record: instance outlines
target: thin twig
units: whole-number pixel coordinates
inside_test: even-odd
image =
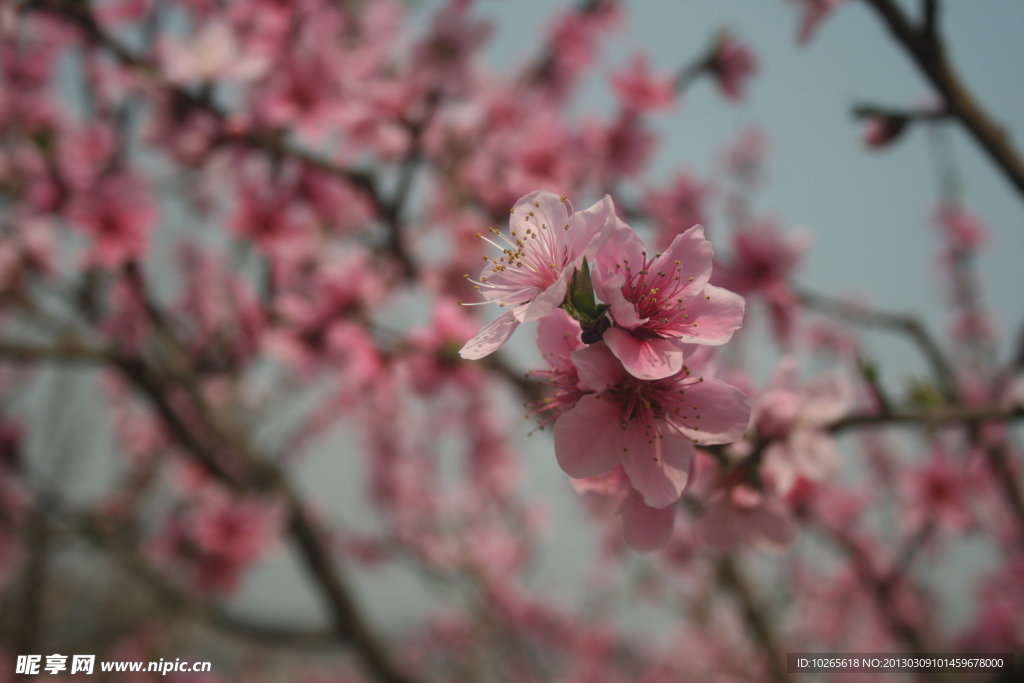
[[[798,295],[803,305],[828,315],[834,316],[855,324],[892,330],[908,335],[915,342],[929,362],[939,382],[941,392],[946,399],[952,402],[956,399],[955,390],[956,384],[954,371],[943,352],[920,321],[910,315],[876,311],[836,299],[800,291]]]
[[[922,27],[915,26],[893,0],[865,0],[881,17],[893,35],[909,54],[925,76],[942,95],[952,116],[960,121],[1012,184],[1024,200],[1024,161],[1010,142],[1004,129],[994,121],[975,99],[947,59],[945,49],[937,28],[937,3],[931,0],[926,3],[925,19]]]

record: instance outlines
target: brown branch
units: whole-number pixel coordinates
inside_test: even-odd
[[[325,647],[339,644],[333,632],[320,630],[304,630],[251,621],[231,614],[221,606],[208,601],[198,599],[192,594],[176,585],[132,549],[132,544],[117,534],[104,530],[102,525],[87,517],[81,517],[70,522],[73,529],[114,561],[128,576],[142,584],[165,606],[189,618],[197,619],[230,636],[267,645],[291,647]]]
[[[925,76],[943,96],[950,114],[961,122],[975,140],[1004,174],[1024,199],[1024,161],[1010,142],[1004,129],[993,120],[975,99],[947,59],[945,48],[936,26],[938,9],[935,0],[929,0],[926,5],[924,25],[920,28],[912,24],[894,0],[865,0],[880,16],[896,39],[909,54]]]
[[[900,611],[897,604],[895,591],[905,579],[905,574],[895,571],[886,576],[879,576],[875,570],[871,559],[855,538],[839,530],[823,527],[822,529],[834,543],[842,549],[851,561],[861,580],[868,589],[880,614],[894,636],[900,639],[912,654],[923,656],[936,651],[927,643],[925,638],[917,629]],[[919,672],[925,680],[934,681],[938,680],[936,675],[926,672]],[[912,552],[916,552],[917,541],[911,539]]]
[[[768,664],[771,678],[776,683],[786,683],[790,680],[786,670],[785,661],[767,616],[762,613],[761,607],[748,581],[732,557],[726,555],[718,559],[715,563],[716,572],[721,585],[735,595],[739,603],[750,633],[764,654]]]
[[[910,315],[876,311],[825,296],[799,291],[798,296],[802,304],[827,315],[840,318],[854,324],[891,330],[905,334],[916,343],[930,364],[939,382],[944,397],[951,402],[956,400],[955,390],[956,384],[954,371],[943,352],[919,320]]]
[[[974,424],[986,421],[994,421],[1015,420],[1024,418],[1024,407],[1018,406],[1007,408],[997,406],[991,407],[956,406],[925,410],[910,410],[894,411],[887,414],[858,414],[846,416],[826,425],[826,430],[835,433],[862,426],[898,425],[903,424],[921,424],[931,426],[937,426],[952,423]]]

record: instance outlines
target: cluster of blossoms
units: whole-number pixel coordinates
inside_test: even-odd
[[[654,173],[667,117],[707,101],[740,106],[759,67],[750,45],[719,26],[697,50],[668,65],[642,45],[619,61],[603,59],[602,42],[625,24],[627,8],[618,0],[593,0],[534,14],[466,0],[411,3],[394,0],[0,0],[0,683],[19,653],[87,642],[112,660],[144,660],[209,650],[208,628],[189,639],[193,619],[233,637],[216,677],[180,681],[277,680],[268,644],[344,642],[345,662],[297,663],[284,676],[299,681],[481,681],[499,670],[510,680],[595,683],[765,680],[783,651],[1011,650],[1024,648],[1020,449],[1008,424],[1024,415],[1020,360],[997,361],[998,326],[985,308],[974,256],[999,237],[955,191],[942,197],[934,217],[952,334],[930,342],[927,325],[814,291],[806,237],[754,205],[767,174],[768,133],[742,128],[710,165]],[[963,541],[985,547],[971,622],[939,632],[934,603],[961,588],[926,575]],[[862,343],[860,324],[911,333],[929,368],[903,392]],[[315,597],[331,631],[301,630],[248,607],[262,588],[278,580]],[[945,125],[947,107],[868,111],[868,147],[888,146],[915,125]],[[483,51],[503,11],[515,17],[517,47],[537,38],[534,54],[494,68]],[[523,400],[552,438],[555,458],[532,460],[510,416]],[[642,638],[618,617],[644,601],[672,608],[673,632]],[[543,367],[522,378],[521,354],[498,351],[524,322],[536,326]],[[813,37],[846,0],[791,0],[801,10],[799,42]],[[586,604],[551,598],[533,570],[557,563],[559,581],[589,588]],[[919,448],[880,431],[891,423],[923,426]],[[593,84],[604,84],[610,109],[577,106]],[[587,517],[557,502],[568,475]],[[746,576],[751,550],[777,551]],[[604,198],[578,212],[567,197]],[[438,586],[429,605],[405,598]],[[94,603],[65,599],[74,591],[97,596]],[[294,568],[273,554],[294,551]]]
[[[502,252],[489,260],[475,285],[490,302],[509,308],[468,342],[459,353],[465,358],[481,358],[501,348],[522,321],[541,320],[539,344],[552,368],[545,374],[557,393],[538,407],[554,425],[556,456],[563,471],[579,480],[622,471],[628,484],[623,514],[627,542],[636,549],[651,550],[664,546],[672,532],[673,508],[688,485],[696,446],[732,443],[743,435],[750,417],[750,401],[740,389],[690,370],[685,361],[699,345],[723,345],[742,324],[744,300],[732,292],[709,284],[714,253],[699,224],[678,235],[664,251],[650,255],[635,231],[618,217],[610,196],[584,211],[575,212],[566,197],[536,191],[520,199],[511,211],[509,235],[490,229],[505,245],[484,238]]]

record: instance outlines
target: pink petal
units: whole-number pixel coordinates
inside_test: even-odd
[[[687,483],[690,465],[694,450],[692,442],[668,429],[659,430],[657,422],[649,426],[632,419],[625,430],[619,429],[619,442],[625,441],[622,463],[632,485],[642,496],[647,505],[658,508],[666,507],[678,500]],[[658,435],[662,438],[651,438],[646,432]]]
[[[661,508],[654,508],[645,504],[641,495],[633,489],[620,507],[623,520],[623,529],[626,542],[630,547],[639,552],[650,552],[664,547],[670,538],[673,530],[676,511],[674,504]]]
[[[636,378],[651,380],[664,378],[678,373],[683,369],[684,354],[680,344],[676,340],[656,338],[644,340],[637,339],[627,331],[613,327],[605,331],[603,339],[628,372]]]
[[[585,255],[591,265],[600,251],[602,251],[614,228],[619,223],[625,225],[616,215],[610,195],[606,196],[586,210],[574,213],[571,217],[569,235],[570,239],[571,253],[579,257]]]
[[[551,363],[561,358],[568,358],[571,353],[584,346],[581,337],[581,329],[579,323],[561,309],[551,315],[541,319],[538,325],[538,347],[543,356]]]
[[[589,390],[600,391],[611,385],[619,384],[627,377],[620,361],[611,352],[605,343],[599,343],[580,349],[572,353],[571,359],[576,368],[582,382]]]
[[[541,231],[541,225],[546,225],[548,230],[554,230],[552,234],[561,239],[559,232],[563,230],[563,226],[569,222],[568,205],[560,200],[559,196],[551,192],[537,191],[526,195],[516,202],[510,218],[510,226],[522,239],[528,228],[533,232]]]
[[[642,241],[633,229],[621,220],[613,220],[608,230],[608,234],[604,246],[596,256],[592,274],[595,284],[602,286],[612,277],[619,273],[625,273],[626,261],[641,258],[641,253],[647,249]],[[637,261],[629,264],[638,268],[642,265]]]
[[[483,327],[475,337],[467,342],[459,352],[461,357],[468,360],[480,359],[494,352],[508,340],[520,323],[516,318],[513,311],[508,311]]]
[[[670,273],[677,267],[683,268],[678,274],[680,281],[688,281],[683,297],[691,296],[695,297],[706,286],[712,271],[713,249],[711,243],[705,239],[704,227],[696,225],[675,237],[670,245],[648,269],[652,272],[662,271]],[[687,280],[692,277],[692,281]]]
[[[595,394],[583,396],[575,407],[564,414],[555,422],[554,439],[556,457],[562,470],[573,478],[584,478],[599,475],[615,468],[621,461],[623,453],[623,443],[620,408],[617,404]]]
[[[621,289],[625,282],[625,277],[623,273],[616,273],[601,282],[594,280],[595,290],[599,298],[610,306],[610,313],[617,326],[628,329],[633,329],[647,322],[648,318],[639,318],[636,312],[635,304],[629,301],[623,296]]]
[[[565,297],[569,280],[573,274],[574,268],[570,266],[562,270],[555,282],[539,293],[533,299],[525,308],[521,321],[526,322],[540,319],[552,313],[560,307]]]
[[[701,444],[717,444],[730,443],[738,440],[742,437],[748,426],[751,410],[749,398],[739,389],[714,378],[704,377],[703,381],[686,388],[685,400],[688,405],[697,408],[686,413],[690,416],[685,422],[678,419],[672,423],[687,437]]]
[[[704,288],[699,300],[691,307],[687,307],[688,321],[692,326],[682,328],[683,342],[719,345],[730,340],[735,330],[741,328],[745,305],[743,297],[728,290],[709,285]]]

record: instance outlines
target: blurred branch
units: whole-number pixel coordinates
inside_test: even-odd
[[[926,0],[924,23],[921,27],[914,26],[894,0],[863,0],[878,13],[896,39],[911,56],[925,76],[942,95],[951,115],[961,122],[1013,185],[1024,199],[1024,161],[1010,142],[1004,129],[994,122],[972,95],[946,58],[946,51],[937,27],[938,4],[936,0]]]
[[[896,591],[905,580],[906,575],[900,571],[898,565],[886,576],[880,576],[875,570],[872,559],[858,541],[850,535],[841,530],[822,527],[827,536],[847,555],[873,600],[878,610],[892,633],[904,643],[912,654],[923,656],[936,651],[930,646],[914,624],[909,621],[900,611]],[[923,671],[919,673],[923,680],[932,681],[939,680],[934,674]],[[912,539],[911,548],[918,543]]]
[[[367,192],[377,207],[381,209],[381,201],[376,188],[376,181],[372,174],[347,168],[317,154],[288,144],[275,131],[260,131],[228,132],[223,130],[229,115],[214,104],[207,96],[194,94],[165,80],[151,62],[136,54],[115,37],[106,32],[99,26],[86,3],[75,0],[31,0],[22,6],[27,10],[49,12],[78,27],[90,39],[110,52],[123,64],[131,68],[157,86],[173,94],[177,100],[194,109],[200,110],[214,117],[221,126],[221,140],[228,142],[236,142],[260,148],[276,156],[294,159],[309,167],[346,180],[353,185]]]
[[[239,638],[264,644],[289,647],[324,647],[338,644],[332,632],[320,630],[301,630],[246,620],[226,612],[222,606],[196,598],[189,592],[177,586],[138,554],[125,539],[118,539],[115,534],[105,531],[100,523],[86,516],[71,521],[72,527],[91,543],[103,551],[130,577],[142,584],[166,607],[176,612],[202,621],[224,633]]]
[[[807,307],[854,324],[891,330],[908,335],[917,345],[930,364],[940,384],[940,388],[944,397],[951,402],[956,401],[955,386],[955,375],[950,364],[941,349],[919,320],[909,315],[875,311],[839,300],[805,292],[798,292],[800,302]]]
[[[44,511],[44,502],[38,499],[32,509],[28,524],[26,544],[27,550],[27,560],[24,565],[22,583],[20,587],[19,623],[15,647],[16,653],[32,653],[40,650],[43,625],[44,607],[50,548],[50,527]],[[29,675],[18,675],[15,680],[27,680]]]
[[[835,433],[862,426],[868,426],[906,424],[921,424],[929,426],[937,426],[952,423],[978,423],[986,421],[1004,421],[1024,419],[1024,407],[1016,406],[1008,408],[999,406],[955,406],[924,410],[896,410],[887,414],[854,414],[839,419],[827,425],[826,430]]]
[[[745,620],[753,638],[764,654],[768,664],[771,680],[777,683],[786,683],[790,680],[786,670],[784,657],[773,632],[769,618],[762,613],[761,607],[748,581],[732,557],[727,555],[718,559],[714,564],[720,584],[734,594],[739,602]]]

